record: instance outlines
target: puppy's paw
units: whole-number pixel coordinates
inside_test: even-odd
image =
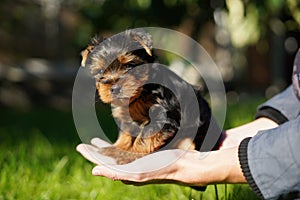
[[[140,153],[136,153],[128,151],[123,150],[114,146],[110,146],[108,147],[101,148],[97,151],[102,155],[107,156],[113,158],[116,162],[116,163],[120,165],[122,164],[126,164],[131,162],[146,155],[147,154]]]

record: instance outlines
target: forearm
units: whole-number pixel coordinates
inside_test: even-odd
[[[207,166],[213,165],[212,166],[209,170],[208,174],[212,174],[213,175],[212,179],[209,184],[214,183],[246,183],[246,181],[243,174],[239,163],[238,154],[238,147],[234,147],[226,149],[217,151],[211,153],[209,157],[207,157]]]
[[[262,117],[244,125],[231,129],[223,131],[223,138],[219,150],[233,147],[238,146],[243,139],[248,137],[252,137],[257,134],[260,130],[265,130],[275,128],[279,125],[277,123],[268,118]]]
[[[205,184],[222,183],[247,183],[241,169],[239,160],[238,155],[238,147],[241,141],[246,138],[255,136],[259,131],[264,130],[271,129],[279,126],[278,124],[268,118],[262,117],[244,125],[231,129],[223,131],[223,139],[220,146],[219,150],[217,151],[210,152],[208,156],[202,160],[202,165],[211,166],[207,170],[206,174],[208,174],[207,183]]]
[[[279,126],[278,124],[271,120],[267,118],[262,117],[244,125],[231,129],[227,130],[223,132],[223,140],[220,147],[218,151],[209,152],[208,156],[202,159],[199,159],[199,165],[209,166],[204,174],[207,174],[207,184],[220,183],[247,183],[241,169],[239,160],[238,155],[238,147],[241,141],[246,138],[255,136],[259,131],[264,130],[271,129]]]
[[[238,147],[235,147],[206,153],[200,153],[196,151],[189,151],[182,157],[178,161],[175,165],[175,173],[172,174],[176,176],[168,177],[168,178],[179,181],[184,184],[196,186],[203,186],[212,184],[225,183],[246,183],[245,179],[240,166],[238,156]]]

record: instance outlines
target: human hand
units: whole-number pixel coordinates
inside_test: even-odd
[[[237,154],[237,148],[232,148],[211,152],[203,153],[193,150],[185,150],[177,149],[161,151],[145,156],[130,163],[123,165],[116,165],[114,159],[106,157],[97,152],[98,148],[106,147],[110,145],[102,140],[96,138],[91,141],[92,145],[84,144],[77,145],[77,149],[85,158],[98,165],[92,171],[93,175],[106,177],[112,180],[120,180],[127,184],[142,185],[152,183],[173,183],[191,186],[204,186],[210,184],[227,182],[228,183],[241,183],[245,182],[244,178],[240,169]]]
[[[76,150],[85,158],[91,162],[98,165],[101,165],[105,163],[108,164],[116,164],[116,161],[112,158],[105,156],[102,155],[98,152],[100,148],[102,148],[112,146],[112,145],[105,141],[98,138],[94,138],[91,140],[91,144],[81,144],[77,145]]]
[[[110,179],[115,180],[120,180],[127,184],[140,185],[150,184],[155,183],[174,183],[182,185],[193,185],[202,186],[207,184],[205,183],[200,183],[199,180],[195,179],[195,175],[197,176],[194,170],[189,169],[191,162],[191,160],[195,159],[199,160],[199,152],[193,151],[188,151],[177,149],[169,150],[161,151],[145,156],[130,163],[123,165],[99,165],[94,168],[92,172],[96,176],[104,176]],[[199,174],[199,178],[203,175]]]
[[[177,149],[161,151],[145,156],[130,163],[123,165],[117,165],[114,159],[102,155],[97,152],[99,148],[110,146],[110,144],[98,138],[93,138],[90,144],[79,144],[76,149],[88,160],[98,165],[93,169],[92,173],[96,176],[104,176],[113,180],[120,180],[127,184],[140,185],[155,183],[173,183],[185,185],[206,185],[205,181],[201,182],[195,179],[195,171],[188,168],[194,159],[199,161],[200,152],[196,151],[189,151]],[[198,166],[192,166],[196,168]]]

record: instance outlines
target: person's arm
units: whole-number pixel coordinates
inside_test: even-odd
[[[207,153],[207,156],[200,156],[204,154],[197,151],[173,150],[161,151],[144,157],[126,165],[116,165],[113,161],[106,157],[102,156],[97,152],[98,148],[104,147],[108,145],[107,143],[97,138],[92,140],[93,145],[81,144],[76,148],[85,158],[99,165],[93,169],[93,174],[96,176],[105,176],[114,180],[120,180],[137,185],[140,185],[159,182],[157,183],[170,182],[194,186],[202,186],[217,183],[245,183],[245,179],[241,170],[238,158],[238,145],[244,138],[255,135],[260,130],[270,129],[279,126],[274,122],[267,118],[261,118],[244,125],[224,132],[225,133],[220,150]],[[160,163],[168,160],[172,160],[173,157],[176,162],[166,163],[165,167],[157,169],[155,163],[160,162]],[[141,170],[138,174],[136,169]]]
[[[261,117],[250,123],[224,132],[223,141],[219,151],[208,152],[208,156],[200,157],[201,153],[195,151],[173,150],[162,151],[148,155],[133,162],[125,165],[115,165],[113,161],[108,161],[111,164],[103,163],[102,156],[97,151],[97,149],[102,147],[103,141],[97,139],[92,142],[94,146],[81,144],[76,148],[80,153],[89,160],[99,165],[94,168],[93,174],[97,176],[105,176],[113,180],[121,180],[127,183],[133,183],[138,185],[143,184],[147,184],[157,182],[167,182],[178,183],[188,185],[194,185],[201,186],[216,183],[246,183],[245,179],[240,167],[238,156],[238,144],[246,137],[255,135],[261,130],[271,129],[278,126],[276,122],[268,117],[260,116]],[[166,163],[165,167],[156,168],[156,163],[165,162],[171,158],[176,158],[176,161],[170,163]]]
[[[268,199],[288,198],[293,199],[300,197],[300,141],[300,116],[297,118],[285,123],[274,129],[261,131],[251,139],[247,138],[242,141],[239,150],[239,158],[243,171],[248,183],[259,196]]]
[[[203,157],[201,152],[191,150],[187,151],[178,149],[174,150],[168,150],[162,151],[148,155],[126,165],[112,165],[100,164],[93,169],[93,175],[98,176],[104,176],[113,180],[120,180],[128,184],[141,185],[153,183],[173,183],[191,186],[204,186],[217,183],[247,183],[241,169],[238,158],[238,148],[236,147],[226,149],[207,153]],[[84,151],[85,146],[80,146],[76,149],[80,152]],[[157,167],[162,164],[160,162],[170,161],[171,160],[174,162],[166,162],[164,167]]]
[[[77,149],[85,158],[98,165],[94,168],[93,173],[96,176],[105,176],[113,180],[121,180],[127,183],[138,185],[142,185],[152,183],[178,183],[193,186],[202,186],[217,183],[245,183],[245,179],[241,170],[238,158],[238,146],[243,139],[257,134],[258,131],[263,130],[270,129],[278,126],[275,122],[267,118],[260,118],[247,124],[225,131],[224,132],[222,144],[220,150],[207,153],[207,156],[200,156],[204,154],[197,151],[173,150],[162,151],[146,156],[126,165],[116,165],[113,159],[103,156],[98,153],[98,149],[110,145],[97,137],[91,141],[92,145],[86,144],[81,144],[77,146]],[[156,163],[162,163],[160,162],[167,162],[164,167],[157,167]],[[175,159],[176,162],[169,163],[166,161]]]
[[[239,127],[225,131],[222,144],[219,151],[210,152],[201,159],[200,154],[198,151],[172,150],[157,152],[139,159],[132,163],[125,165],[117,165],[109,158],[101,156],[97,151],[100,148],[107,146],[109,144],[97,138],[92,140],[92,145],[85,144],[81,144],[76,148],[85,158],[99,165],[93,169],[93,174],[96,176],[105,176],[114,180],[120,180],[137,185],[147,184],[157,182],[161,183],[164,182],[170,182],[183,184],[193,186],[202,186],[215,183],[221,183],[225,182],[230,183],[245,183],[245,179],[241,170],[238,159],[238,146],[243,139],[255,135],[260,130],[270,129],[279,126],[274,122],[267,118],[261,118]],[[165,167],[157,170],[155,166],[155,162],[161,162],[167,160],[172,160],[172,156],[177,161],[172,163],[167,163]],[[137,168],[142,172],[140,173],[135,173]],[[153,170],[149,169],[150,166]]]
[[[104,176],[114,180],[121,180],[128,184],[141,185],[152,183],[174,183],[192,186],[201,186],[218,183],[246,183],[246,180],[257,193],[265,198],[275,198],[291,195],[288,197],[300,197],[300,166],[300,156],[299,152],[300,134],[300,117],[277,128],[262,131],[250,140],[245,138],[239,147],[233,147],[216,151],[210,152],[205,156],[201,153],[196,151],[172,150],[161,151],[144,157],[125,165],[103,165],[103,163],[93,169],[93,175],[98,176]],[[92,151],[86,153],[86,145],[79,145],[77,150],[83,154],[93,155]],[[170,159],[175,161],[171,163],[166,163],[165,167],[160,168],[156,168],[156,163],[165,161]],[[98,144],[94,141],[94,145],[102,145],[100,139]],[[97,156],[97,152],[93,153]]]
[[[278,126],[278,124],[272,120],[268,118],[264,117],[262,117],[243,125],[239,126],[238,127],[223,131],[223,137],[220,144],[219,149],[224,149],[232,147],[238,146],[243,139],[248,137],[252,137],[257,134],[260,130],[265,130],[274,128]]]

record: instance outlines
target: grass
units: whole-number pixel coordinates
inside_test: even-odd
[[[125,185],[120,182],[114,182],[105,178],[93,177],[91,171],[93,165],[84,159],[75,151],[75,147],[80,141],[73,124],[72,116],[72,112],[65,112],[47,108],[37,108],[27,111],[1,110],[0,122],[0,200],[25,199],[101,199],[109,200],[112,199],[160,199],[164,200],[177,199],[222,199],[258,199],[247,185],[218,185],[217,197],[215,191],[214,186],[209,186],[205,192],[199,192],[190,188],[171,184],[165,185],[150,185],[139,187]],[[235,126],[250,121],[255,113],[255,108],[261,100],[249,100],[239,105],[232,105],[228,107],[227,115],[226,128]]]

